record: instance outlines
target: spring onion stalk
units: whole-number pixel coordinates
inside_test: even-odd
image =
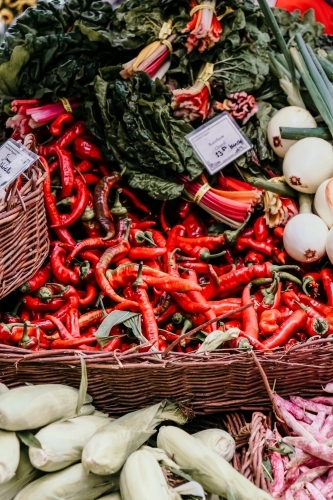
[[[305,62],[303,57],[296,48],[291,48],[290,51],[297,67],[308,90],[318,110],[328,127],[333,138],[333,119],[323,97],[314,82]]]
[[[282,139],[295,140],[300,140],[309,137],[315,137],[320,138],[325,140],[329,140],[332,138],[328,128],[324,127],[312,128],[298,128],[284,127],[280,127],[281,137]]]
[[[292,83],[291,79],[291,75],[289,71],[277,60],[273,54],[269,54],[270,60],[270,69],[273,74],[279,79],[280,86],[287,96],[288,103],[292,106],[296,106],[298,107],[305,108],[304,103],[300,95],[298,88],[299,83],[297,80],[296,86]]]
[[[267,0],[257,0],[265,17],[266,21],[268,25],[271,29],[284,56],[288,65],[291,76],[291,80],[294,94],[298,97],[298,105],[305,108],[299,89],[297,84],[296,71],[294,64],[286,43],[281,32],[270,6],[268,5]]]
[[[315,54],[309,44],[306,44],[306,47],[309,54],[315,66],[327,88],[328,92],[332,93],[333,88],[332,84],[328,78],[325,72],[319,62]]]
[[[297,192],[293,189],[288,186],[287,184],[273,183],[267,180],[260,178],[251,177],[247,179],[250,184],[255,187],[263,190],[272,192],[279,195],[283,197],[290,197],[294,198],[298,196]]]
[[[333,63],[326,58],[320,55],[316,57],[318,58],[318,60],[325,72],[328,77],[332,82],[333,80]]]

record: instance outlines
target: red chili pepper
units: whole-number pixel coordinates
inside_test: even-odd
[[[260,317],[260,321],[259,326],[261,335],[267,337],[265,336],[271,335],[277,332],[282,321],[281,314],[279,310],[275,309],[270,309],[272,310],[263,311]]]
[[[38,298],[27,296],[25,296],[23,300],[27,308],[32,311],[57,311],[62,307],[65,305],[65,301],[61,298],[55,298],[46,303],[42,301]]]
[[[96,266],[99,261],[101,256],[100,252],[85,251],[81,251],[83,252],[80,252],[80,257],[81,255],[82,259],[86,260],[94,267]]]
[[[85,209],[89,199],[89,192],[84,183],[79,177],[74,178],[73,190],[77,193],[77,197],[70,214],[62,215],[60,217],[60,224],[56,224],[52,226],[52,228],[67,227],[71,225],[76,222],[83,213]]]
[[[264,216],[260,216],[255,222],[253,227],[254,231],[255,240],[259,242],[266,242],[269,236],[269,232],[267,226],[266,221]]]
[[[75,246],[67,258],[67,264],[73,261],[79,253],[80,254],[87,249],[92,248],[90,249],[101,248],[109,248],[114,246],[121,242],[118,239],[114,240],[109,240],[105,241],[103,238],[97,237],[99,238],[89,238],[78,243]]]
[[[282,240],[283,238],[284,232],[284,228],[280,226],[281,227],[275,227],[273,233],[274,231],[274,235],[278,238]]]
[[[89,238],[102,238],[102,235],[100,226],[97,221],[93,220],[91,221],[83,221],[82,223],[88,237]]]
[[[102,348],[103,351],[106,352],[113,352],[118,349],[120,348],[121,342],[121,337],[115,337]]]
[[[128,188],[123,186],[123,185],[120,186],[118,182],[115,187],[118,188],[116,189],[121,188],[123,195],[131,202],[133,206],[144,213],[148,215],[151,215],[151,210],[142,202],[141,201],[135,193]]]
[[[74,308],[70,308],[68,313],[70,329],[69,329],[72,336],[72,337],[76,338],[80,338],[80,334],[79,319],[79,314],[78,310]]]
[[[191,209],[192,204],[189,202],[181,200],[178,207],[177,211],[177,215],[178,213],[180,219],[183,221],[187,218]]]
[[[245,332],[241,332],[241,337],[245,338],[254,349],[259,350],[264,350],[265,348],[264,344],[262,343],[251,335]]]
[[[203,313],[207,321],[211,320],[216,319],[216,314],[213,308],[210,308],[209,305],[204,297],[201,292],[189,291],[188,290],[187,294],[190,299],[191,300],[196,303],[204,306],[208,306],[209,308],[206,312]],[[189,269],[185,272],[189,280],[193,283],[198,284],[197,276],[195,271]],[[207,330],[212,331],[217,329],[217,325],[216,321],[210,325]]]
[[[267,278],[272,278],[274,273],[281,271],[287,268],[296,268],[296,271],[300,269],[296,266],[275,266],[268,262],[264,264],[251,266],[238,269],[232,271],[224,275],[220,276],[220,284],[219,294],[236,288],[243,284],[245,285],[252,281],[256,279]]]
[[[158,327],[151,302],[147,293],[147,287],[146,283],[142,280],[142,270],[143,266],[141,262],[139,268],[138,277],[132,286],[134,291],[134,297],[138,303],[142,316],[143,325],[147,340],[158,347],[159,347],[159,340]]]
[[[329,307],[333,307],[333,271],[327,268],[322,270],[321,274],[321,278],[322,282],[327,298],[327,304]]]
[[[93,169],[93,165],[90,161],[86,160],[84,160],[78,164],[75,168],[76,171],[81,173],[84,174],[88,172]]]
[[[258,319],[257,314],[254,307],[250,307],[242,311],[242,320],[244,327],[244,333],[249,335],[255,339],[259,339],[259,330]],[[250,291],[252,284],[248,284],[244,289],[242,296],[242,306],[245,306],[249,304],[253,304]]]
[[[60,206],[72,209],[76,201],[76,196],[71,196],[66,198],[65,198],[56,203],[57,208],[59,206]],[[59,216],[62,217],[62,215]]]
[[[192,238],[199,237],[207,235],[207,230],[205,226],[200,219],[200,218],[194,215],[193,211],[190,212],[190,213],[183,222],[183,226],[185,227],[186,233],[189,238]]]
[[[102,156],[99,148],[91,142],[81,137],[77,137],[73,142],[73,149],[75,156],[83,160],[87,160],[95,162],[102,162],[105,160]]]
[[[59,167],[59,162],[60,161],[56,160],[51,163],[50,162],[49,169],[51,177],[55,172],[56,172]]]
[[[208,305],[215,311],[216,316],[224,315],[225,314],[229,313],[238,308],[241,307],[241,299],[236,299],[235,298],[235,303],[227,302],[225,300],[217,301],[208,301]],[[229,317],[231,318],[241,318],[241,313],[236,313]],[[237,304],[236,302],[237,300],[238,302]]]
[[[51,266],[49,262],[46,266],[38,270],[35,274],[35,275],[22,285],[20,286],[19,291],[22,293],[31,293],[37,290],[45,284],[50,279],[51,275]]]
[[[214,251],[220,248],[225,243],[225,239],[223,235],[221,236],[214,236],[196,237],[192,238],[180,236],[177,236],[177,244],[182,243],[190,245],[195,247],[196,246],[200,246],[205,247],[212,251]]]
[[[51,345],[51,350],[57,349],[61,349],[59,350],[66,349],[73,349],[81,347],[84,345],[88,344],[92,344],[96,342],[96,338],[94,337],[89,338],[83,337],[85,338],[74,338],[67,340],[57,339],[59,340],[54,340]]]
[[[72,340],[73,338],[72,334],[70,333],[64,325],[61,320],[52,315],[47,315],[46,314],[45,319],[51,321],[54,326],[57,330],[62,341],[63,340]],[[69,314],[69,311],[73,308],[69,308],[68,312]]]
[[[160,213],[160,224],[163,232],[167,233],[171,229],[166,219],[166,209],[167,203],[168,202],[164,201],[161,206]]]
[[[157,323],[162,323],[167,320],[171,317],[177,312],[178,312],[179,307],[175,304],[171,304],[157,319]]]
[[[145,221],[141,222],[137,220],[135,222],[133,218],[133,222],[131,227],[134,229],[139,229],[143,231],[149,230],[152,227],[156,226],[156,222],[152,221]],[[129,219],[132,219],[133,217],[132,215],[128,214],[129,215]]]
[[[158,231],[154,229],[149,229],[148,234],[149,232],[152,236],[153,240],[157,246],[161,248],[165,248],[167,244],[166,240],[162,234]]]
[[[160,257],[167,253],[167,249],[165,248],[156,248],[138,247],[134,247],[136,248],[131,248],[128,253],[128,257],[131,259],[135,260],[150,259],[155,259]]]
[[[1,323],[0,326],[0,341],[2,342],[6,342],[10,340],[11,340],[11,333],[9,329],[8,329],[6,325]]]
[[[66,151],[55,145],[54,150],[58,158],[59,162],[61,178],[62,188],[60,195],[60,198],[63,199],[70,196],[72,192],[73,188],[74,180],[74,175],[73,171],[71,154],[67,151]]]
[[[315,298],[318,295],[319,285],[320,280],[321,282],[321,277],[320,273],[307,273],[303,278],[303,287],[302,285],[303,290],[309,297],[312,293]],[[309,293],[308,288],[310,289],[311,293],[311,294]]]
[[[309,337],[320,336],[325,336],[329,330],[329,324],[326,319],[319,314],[314,308],[304,305],[298,301],[296,301],[296,305],[300,307],[307,314],[308,318],[305,325],[305,331]]]
[[[305,312],[300,309],[296,311],[284,322],[273,336],[263,342],[266,349],[272,349],[276,347],[280,347],[286,344],[295,333],[302,329],[306,322],[307,316]]]
[[[296,337],[297,341],[302,343],[306,342],[308,337],[307,336],[305,333],[299,332],[295,334],[295,339]]]
[[[255,265],[261,264],[263,263],[265,259],[263,255],[263,254],[257,252],[251,251],[249,251],[244,260],[245,264],[248,265],[250,264]]]
[[[118,172],[114,172],[111,176],[105,177],[99,181],[95,188],[94,193],[94,208],[97,220],[106,234],[106,239],[110,239],[114,237],[115,231],[113,220],[108,205],[108,198],[110,191],[114,184],[120,180],[120,175]]]
[[[214,266],[209,265],[209,271],[210,281],[208,285],[202,288],[202,292],[201,292],[203,296],[206,300],[211,300],[217,293],[219,291],[220,283],[219,277],[215,271],[213,267]]]
[[[280,315],[281,313],[281,318],[282,322],[286,320],[292,313],[292,310],[289,308],[285,306],[281,306],[279,309]]]
[[[59,136],[63,133],[63,129],[64,125],[71,124],[74,122],[74,117],[72,113],[62,113],[52,122],[49,128],[50,132],[54,137],[58,137]]]
[[[79,137],[84,134],[85,130],[85,126],[84,122],[79,121],[75,123],[63,134],[61,138],[57,140],[56,144],[59,148],[64,149],[68,147],[77,137]]]
[[[319,312],[323,317],[332,316],[333,314],[333,308],[324,304],[323,304],[315,299],[314,299],[303,294],[299,294],[299,299],[302,303],[312,307],[313,308]]]
[[[56,207],[55,200],[52,194],[51,187],[51,182],[48,164],[44,158],[42,157],[39,158],[47,174],[45,181],[44,179],[43,188],[45,203],[45,205],[48,215],[51,224],[57,224],[60,220],[60,216]],[[71,245],[75,245],[75,241],[70,234],[67,229],[59,229],[54,230],[57,236],[61,242]]]
[[[80,307],[87,307],[92,304],[92,303],[95,299],[97,295],[97,291],[95,286],[91,285],[87,285],[86,292],[85,296],[82,298],[81,296],[79,299],[79,303]]]
[[[237,240],[236,246],[236,250],[239,251],[243,251],[249,249],[250,249],[268,256],[273,256],[276,249],[275,248],[272,244],[265,242],[260,242],[255,240],[251,238],[245,238],[239,237]]]
[[[93,173],[83,173],[82,176],[84,180],[87,185],[96,185],[101,179],[101,177]]]
[[[105,308],[105,313],[103,309],[95,310],[89,312],[82,315],[79,319],[79,325],[81,329],[84,329],[91,326],[92,325],[94,325],[104,319],[106,313],[107,314],[111,313],[114,309],[115,308],[107,308],[106,310]]]
[[[237,328],[241,330],[242,328],[242,322],[237,320],[232,320],[224,323],[224,327],[227,332],[230,329]]]
[[[57,280],[58,281],[63,284],[79,284],[80,279],[74,271],[72,271],[65,266],[66,258],[66,252],[64,248],[58,245],[53,248],[51,255],[51,265],[52,271]]]
[[[292,347],[298,343],[298,340],[294,337],[292,337],[284,346],[284,350],[287,351]]]

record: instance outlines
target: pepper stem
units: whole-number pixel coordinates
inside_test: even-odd
[[[23,330],[23,334],[21,340],[20,339],[19,345],[23,345],[28,344],[31,340],[28,334],[28,322],[25,321],[24,323]]]
[[[64,286],[60,284],[56,283],[46,283],[46,285],[55,286],[59,288],[60,290],[60,294],[61,296],[68,291],[69,287],[70,286]]]
[[[185,319],[181,332],[181,336],[183,335],[189,330],[193,327],[193,324],[191,320],[187,319]]]
[[[307,296],[311,297],[311,295],[308,290],[307,288],[308,286],[312,287],[313,286],[312,283],[316,281],[310,276],[306,276],[303,280],[302,287],[302,289]]]
[[[126,219],[127,226],[126,231],[126,232],[123,239],[128,242],[130,232],[132,221],[132,219],[128,219],[130,218]]]
[[[21,299],[15,306],[12,312],[8,314],[12,315],[11,316],[19,318],[18,313],[18,311],[20,307],[24,301],[24,299]]]
[[[280,279],[288,281],[290,281],[296,284],[300,287],[302,287],[302,282],[296,277],[289,273],[281,272],[283,273],[279,273],[279,275]]]
[[[157,245],[154,240],[153,237],[152,233],[150,231],[146,231],[144,234],[145,236],[145,240],[155,247],[157,247]]]
[[[271,269],[270,267],[272,273],[277,272],[279,272],[287,270],[291,270],[300,271],[300,267],[295,265],[285,265],[281,266],[271,265]]]
[[[306,311],[310,308],[302,304],[296,300],[293,300],[293,302],[299,306],[303,311]]]
[[[142,284],[143,280],[142,276],[143,268],[143,262],[141,261],[139,265],[138,272],[138,273],[137,277],[132,286],[135,290],[136,289]]]
[[[176,253],[180,251],[180,249],[179,248],[175,248],[171,253],[169,257],[169,259],[168,266],[172,266],[172,265],[176,264],[174,257]]]
[[[226,251],[223,251],[217,254],[210,254],[210,252],[208,251],[203,250],[200,254],[200,260],[204,262],[210,262],[208,261],[214,258],[218,258],[224,255],[225,255]]]
[[[226,242],[230,245],[234,245],[240,233],[244,230],[248,223],[250,219],[252,214],[250,212],[244,222],[237,230],[233,231],[228,230],[223,233]]]
[[[120,199],[120,194],[122,193],[122,189],[120,188],[116,190],[115,201],[112,209],[111,210],[111,214],[114,216],[121,218],[121,217],[125,218],[126,217],[128,212],[126,208],[121,204]]]

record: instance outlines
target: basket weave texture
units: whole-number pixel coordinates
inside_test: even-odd
[[[315,341],[310,344],[296,346],[288,352],[281,350],[271,353],[263,353],[239,352],[226,350],[206,355],[171,353],[163,360],[148,354],[127,353],[83,353],[87,365],[89,386],[88,391],[93,396],[96,407],[115,416],[160,402],[164,397],[191,407],[196,415],[217,413],[223,411],[237,411],[244,410],[262,411],[272,409],[270,397],[256,362],[258,361],[266,374],[270,388],[274,386],[280,396],[285,397],[291,394],[309,397],[320,395],[325,384],[333,380],[333,344]],[[32,353],[24,349],[0,346],[0,381],[12,387],[27,382],[36,384],[47,383],[63,383],[79,387],[81,373],[79,353],[74,351],[48,351]]]
[[[0,204],[0,299],[7,295],[33,276],[43,263],[49,251],[49,241],[43,191],[43,184],[46,174],[44,170],[37,162],[22,174],[23,183],[18,191],[17,186],[17,181],[13,182],[7,190],[5,199]],[[25,139],[24,144],[29,150],[35,151],[34,135],[30,134]]]

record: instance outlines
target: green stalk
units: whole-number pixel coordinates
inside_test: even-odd
[[[333,63],[326,58],[319,56],[318,59],[319,63],[320,63],[329,79],[333,82]]]
[[[291,56],[286,43],[271,9],[266,0],[257,0],[260,6],[265,18],[268,25],[271,29],[282,52],[287,62],[291,77],[294,92],[298,97],[299,101],[302,102],[302,100],[299,89],[297,84],[296,73],[295,67]],[[304,103],[303,105],[304,109],[305,107]]]
[[[306,47],[309,54],[322,79],[325,84],[326,87],[330,93],[333,91],[333,87],[325,72],[320,64],[317,59],[317,58],[309,44],[306,44]]]
[[[302,55],[298,52],[296,48],[291,48],[290,51],[292,56],[304,82],[318,110],[329,129],[333,138],[333,119],[325,102],[322,96],[314,82],[312,78],[305,62]]]
[[[331,124],[333,125],[333,108],[332,85],[330,90],[326,84],[326,80],[323,80],[322,74],[318,71],[317,67],[312,58],[307,48],[301,35],[297,33],[296,37],[296,41],[298,45],[300,53],[303,58],[306,65],[311,78],[318,91],[321,96],[325,106],[328,111],[329,116]],[[326,122],[326,118],[323,116],[325,121],[330,129],[330,123]],[[329,84],[331,83],[327,80]]]
[[[279,195],[283,197],[291,197],[293,198],[298,196],[298,193],[286,184],[281,184],[273,183],[261,178],[250,177],[246,179],[249,184],[260,189],[264,189],[265,191],[269,191]]]
[[[328,128],[324,127],[312,128],[298,128],[280,127],[281,138],[291,140],[300,140],[304,138],[311,137],[321,138],[325,140],[331,140],[331,135]]]

